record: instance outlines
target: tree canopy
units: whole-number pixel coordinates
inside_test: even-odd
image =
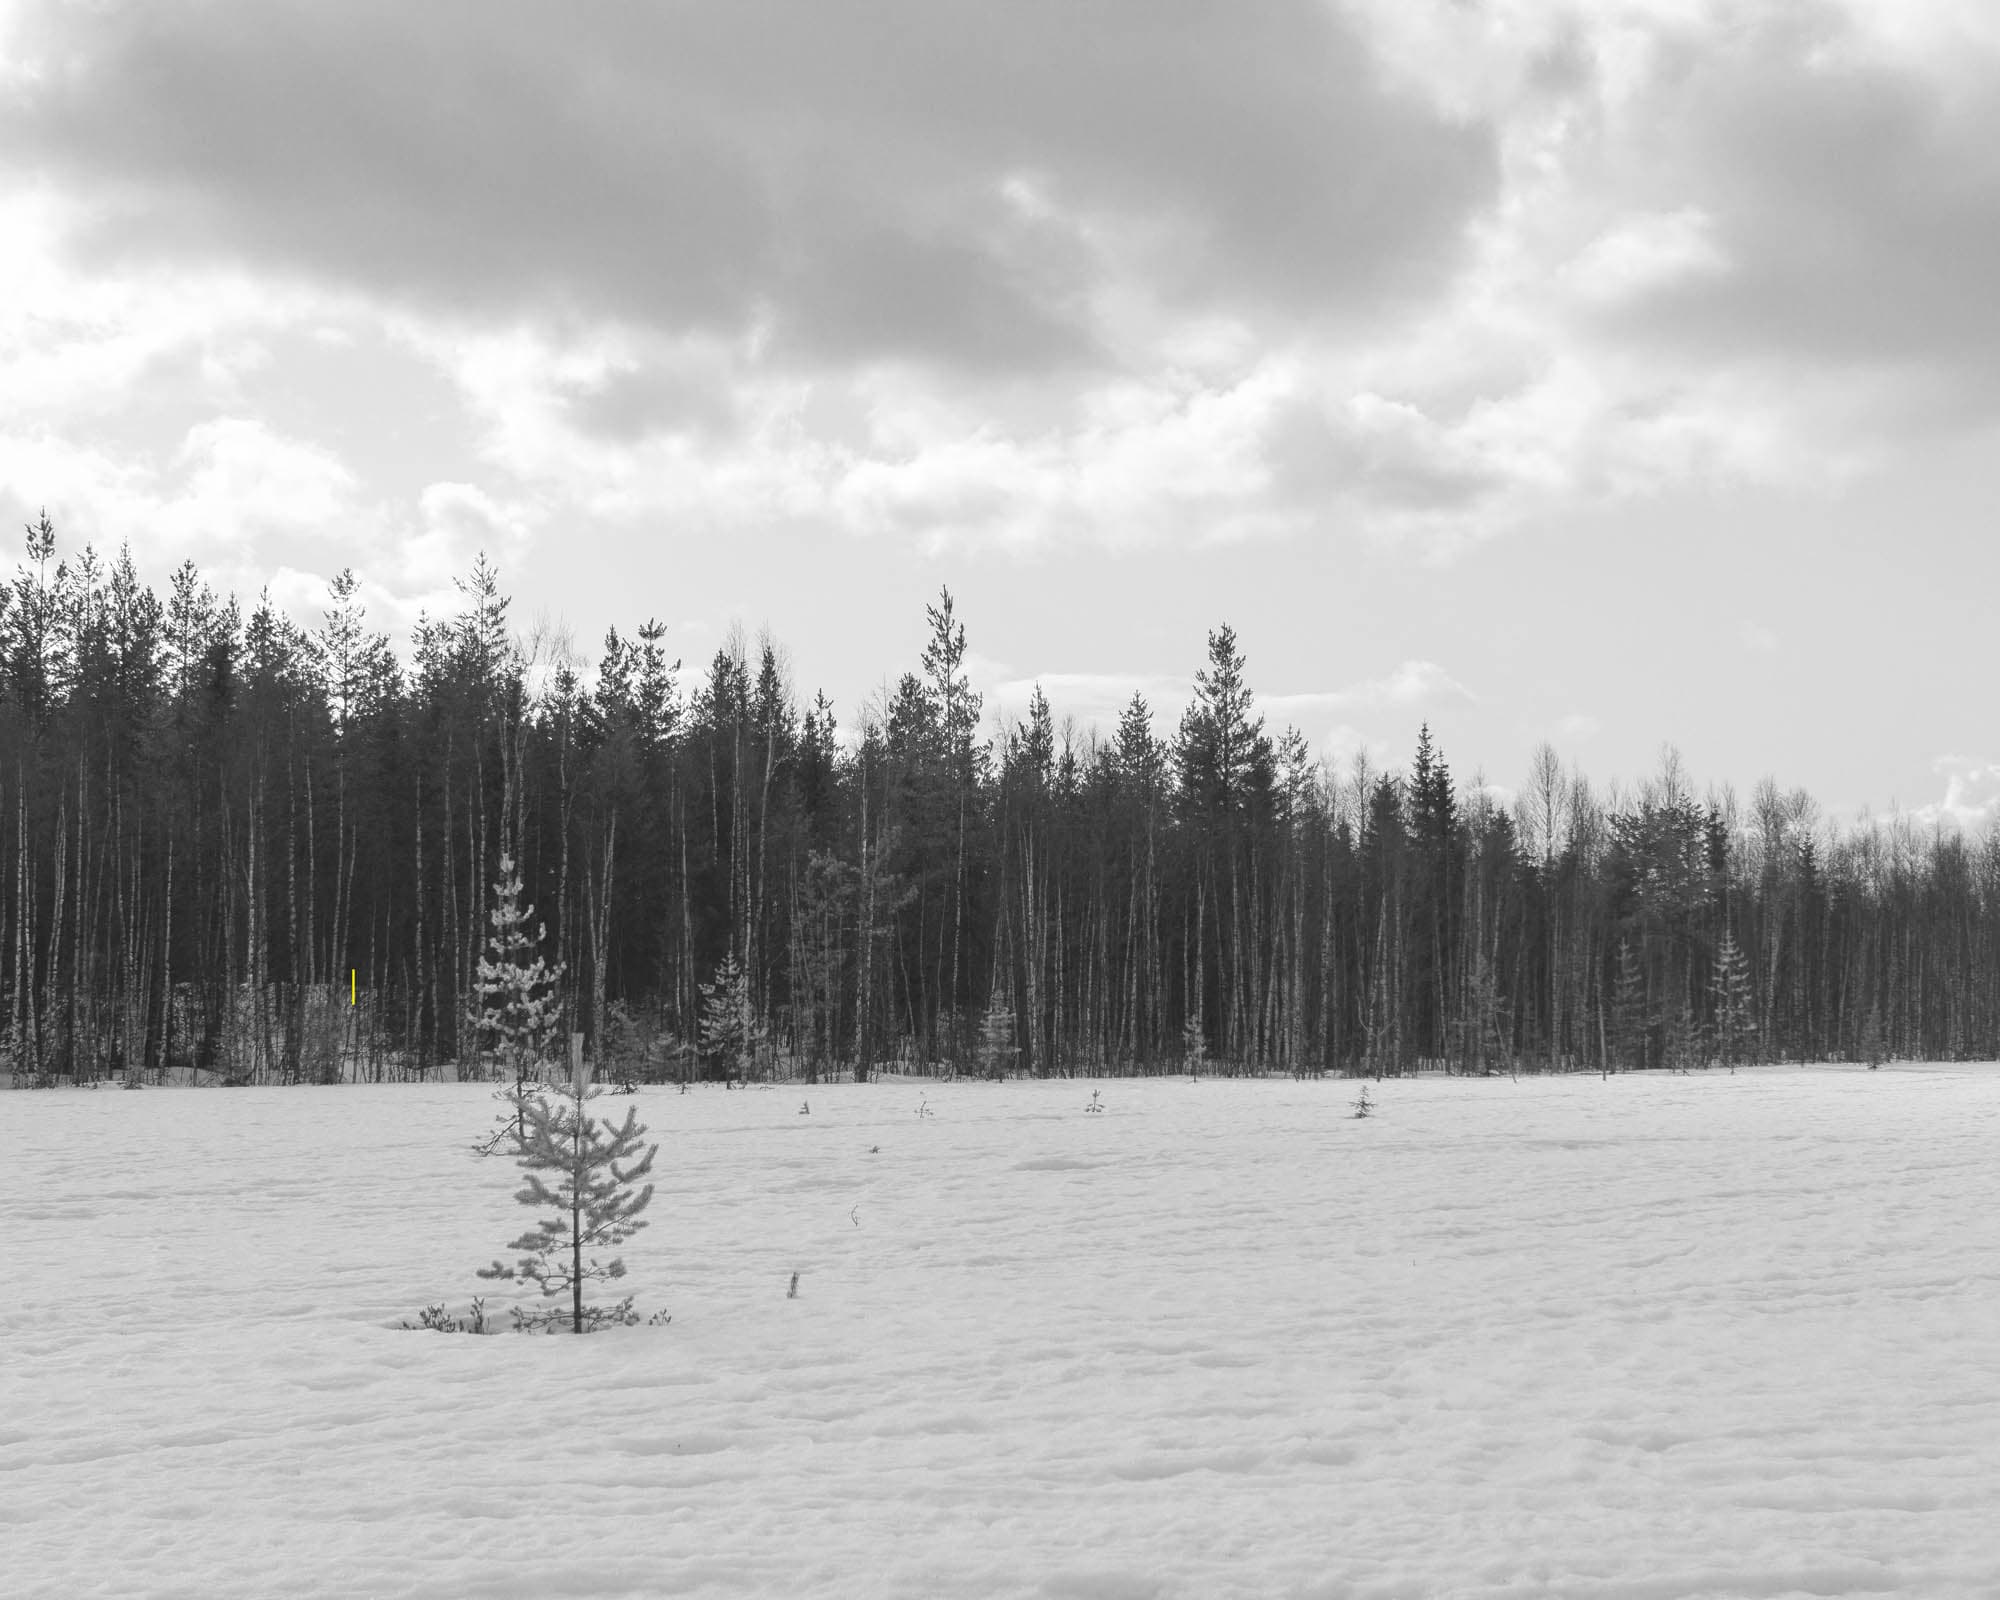
[[[1170,739],[1136,694],[1107,733],[1079,732],[1035,689],[1023,717],[998,725],[969,681],[967,624],[948,591],[912,624],[912,662],[880,705],[841,717],[823,694],[804,701],[779,645],[737,635],[689,674],[654,619],[608,634],[594,663],[514,633],[499,573],[482,558],[461,584],[456,614],[422,619],[406,663],[370,625],[351,571],[331,581],[321,626],[299,629],[262,594],[246,609],[183,563],[159,599],[120,556],[64,555],[45,516],[0,597],[0,1032],[16,1081],[172,1074],[283,1081],[473,1069],[490,992],[496,880],[546,926],[547,1015],[536,1024],[659,1073],[865,1073],[883,1063],[966,1071],[1375,1071],[1591,1068],[1887,1053],[1941,1057],[2000,1054],[2000,844],[1944,829],[1829,827],[1801,792],[1697,796],[1676,758],[1628,794],[1606,797],[1543,749],[1517,804],[1458,783],[1429,728],[1418,730],[1407,772],[1328,771],[1294,729],[1267,730],[1236,632],[1217,625]]]

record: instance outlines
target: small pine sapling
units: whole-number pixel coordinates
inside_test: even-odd
[[[611,1092],[620,1095],[635,1095],[638,1087],[637,1080],[630,1057],[620,1055],[609,1064],[609,1075],[611,1082]]]
[[[551,1211],[508,1246],[522,1254],[513,1266],[497,1261],[477,1274],[486,1279],[533,1281],[548,1300],[567,1294],[571,1305],[515,1314],[517,1328],[556,1331],[565,1323],[577,1335],[603,1326],[638,1322],[630,1296],[612,1307],[585,1303],[584,1286],[625,1276],[622,1257],[603,1262],[585,1252],[618,1245],[647,1225],[640,1216],[651,1200],[654,1185],[637,1186],[651,1169],[658,1145],[639,1151],[644,1130],[630,1106],[621,1126],[590,1116],[585,1106],[603,1091],[590,1083],[588,1068],[579,1067],[570,1081],[549,1095],[521,1093],[518,1103],[526,1123],[517,1162],[528,1175],[516,1198],[522,1205]]]
[[[1182,1056],[1184,1069],[1193,1077],[1199,1077],[1201,1069],[1206,1060],[1206,1048],[1204,1032],[1200,1020],[1191,1015],[1184,1022],[1182,1033]]]
[[[1611,1009],[1611,1031],[1607,1059],[1615,1058],[1619,1070],[1642,1069],[1646,1066],[1651,1025],[1642,966],[1628,939],[1620,940]]]
[[[1014,1008],[1010,1000],[997,988],[980,1022],[978,1051],[983,1071],[988,1080],[998,1081],[1004,1078],[1016,1053]]]
[[[1094,1089],[1091,1101],[1084,1108],[1087,1113],[1097,1114],[1102,1113],[1105,1109],[1101,1101],[1101,1090]]]
[[[600,1069],[609,1080],[615,1094],[635,1094],[640,1074],[644,1071],[650,1043],[624,1001],[611,1000],[602,1007],[596,1048]]]
[[[1369,1097],[1368,1085],[1364,1083],[1358,1098],[1353,1104],[1352,1111],[1353,1117],[1357,1119],[1367,1118],[1372,1115],[1374,1109]]]
[[[1863,1019],[1859,1039],[1859,1052],[1870,1070],[1876,1070],[1888,1059],[1888,1053],[1878,1004],[1871,1004]]]

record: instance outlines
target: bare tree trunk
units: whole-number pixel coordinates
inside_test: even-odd
[[[611,910],[614,876],[617,814],[614,808],[609,819],[604,848],[602,873],[591,907],[591,956],[592,968],[591,1023],[593,1045],[598,1061],[603,1062],[604,1018]]]
[[[874,907],[874,876],[870,868],[867,771],[864,763],[861,772],[861,815],[860,840],[862,900],[857,955],[854,1076],[857,1083],[868,1081],[868,1001],[872,962]]]

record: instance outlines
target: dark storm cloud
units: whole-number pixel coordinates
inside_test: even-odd
[[[1692,200],[1708,212],[1725,271],[1699,275],[1640,302],[1624,320],[1625,330],[1715,356],[1768,356],[1926,377],[1962,392],[1970,385],[2000,399],[2000,302],[1991,289],[2000,271],[2000,82],[1948,87],[1919,68],[1856,49],[1850,22],[1828,8],[1793,5],[1763,22],[1674,51],[1635,118],[1655,133],[1630,191],[1672,206]]]
[[[0,143],[90,207],[92,224],[76,244],[95,258],[237,260],[432,308],[623,319],[671,330],[764,328],[780,350],[831,361],[907,356],[973,371],[1036,369],[1099,357],[1085,305],[1111,251],[1169,300],[1289,317],[1353,316],[1435,287],[1456,265],[1463,223],[1498,181],[1490,129],[1454,125],[1379,86],[1363,46],[1318,0],[897,3],[529,7],[517,4],[162,4],[36,10],[19,30],[38,71],[0,110]],[[1008,176],[1028,178],[1045,209],[1002,194]]]

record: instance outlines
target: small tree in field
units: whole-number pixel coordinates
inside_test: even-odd
[[[492,1043],[504,1068],[512,1067],[517,1103],[526,1084],[547,1059],[559,1025],[557,987],[563,972],[560,962],[551,966],[539,953],[546,931],[537,923],[532,937],[527,929],[534,908],[521,906],[522,885],[512,857],[502,854],[494,890],[487,949],[478,966],[476,986],[482,1042]],[[525,1135],[525,1122],[516,1114],[516,1135]]]
[[[1859,1053],[1871,1071],[1877,1069],[1887,1060],[1888,1054],[1879,1007],[1871,1003],[1862,1020],[1858,1043]]]
[[[1649,1026],[1645,985],[1639,961],[1628,939],[1621,939],[1618,948],[1618,963],[1613,990],[1611,1053],[1621,1070],[1646,1067]]]
[[[1205,1038],[1200,1018],[1190,1014],[1184,1021],[1182,1032],[1182,1066],[1191,1076],[1198,1077],[1207,1058]]]
[[[979,1056],[984,1076],[994,1080],[1003,1079],[1017,1051],[1015,1043],[1015,1016],[1013,1006],[1000,990],[996,990],[988,1007],[982,1015],[979,1028]]]
[[[586,1283],[615,1280],[626,1275],[622,1257],[603,1262],[585,1252],[619,1245],[647,1224],[639,1218],[650,1202],[654,1185],[637,1186],[650,1170],[659,1146],[639,1150],[645,1130],[629,1106],[622,1125],[590,1116],[585,1107],[603,1091],[590,1083],[588,1070],[580,1067],[573,1079],[548,1093],[513,1090],[525,1126],[518,1162],[528,1175],[516,1198],[523,1205],[550,1211],[508,1246],[522,1255],[511,1267],[497,1260],[477,1274],[482,1278],[532,1281],[547,1299],[568,1295],[569,1307],[514,1313],[519,1328],[555,1331],[564,1323],[577,1335],[605,1325],[636,1322],[631,1296],[612,1306],[591,1305],[584,1298]]]
[[[700,1039],[703,1053],[722,1060],[729,1075],[748,1079],[751,1056],[763,1033],[752,1017],[747,976],[731,951],[718,965],[712,982],[701,985]]]
[[[1747,959],[1729,931],[1725,930],[1717,950],[1713,986],[1715,1037],[1723,1063],[1733,1072],[1739,1060],[1749,1060],[1755,1053],[1756,1028],[1753,1009],[1753,986]]]

